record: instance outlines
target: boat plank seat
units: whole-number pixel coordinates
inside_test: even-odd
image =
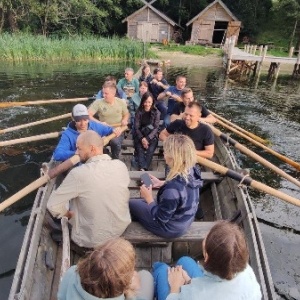
[[[215,223],[216,222],[204,222],[193,222],[192,224],[186,233],[180,237],[167,239],[155,235],[150,232],[143,227],[140,223],[136,222],[131,222],[123,234],[122,237],[134,244],[143,244],[167,242],[191,242],[200,241],[204,239],[208,233]]]
[[[222,178],[223,177],[218,174],[216,174],[212,172],[206,171],[202,171],[201,174],[202,179],[206,182],[217,182],[221,180]],[[130,178],[133,180],[139,180],[141,175],[146,172],[144,171],[129,171]],[[165,172],[161,171],[162,172],[156,171],[147,171],[147,173],[151,174],[159,179],[165,179]]]

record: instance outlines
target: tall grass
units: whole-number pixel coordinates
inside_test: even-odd
[[[0,60],[17,61],[22,61],[33,60],[40,61],[44,60],[51,61],[56,61],[111,60],[132,60],[142,58],[144,57],[144,48],[145,50],[145,57],[149,57],[148,45],[144,46],[141,42],[128,39],[115,37],[111,38],[100,38],[89,36],[79,36],[64,38],[47,38],[43,36],[24,34],[9,34],[5,33],[0,35]]]
[[[217,48],[207,47],[199,45],[179,45],[170,43],[168,46],[163,46],[161,50],[173,52],[180,51],[187,54],[191,54],[203,56],[210,55],[216,55],[221,56],[223,55],[223,51],[222,50]]]

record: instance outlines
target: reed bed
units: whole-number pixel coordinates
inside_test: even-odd
[[[5,33],[0,35],[0,60],[15,61],[26,61],[30,60],[43,61],[61,61],[114,60],[130,60],[139,59],[144,57],[151,57],[147,44],[144,46],[141,42],[128,39],[115,37],[109,38],[103,38],[79,36],[64,38],[52,38],[37,35],[21,34],[7,34]]]

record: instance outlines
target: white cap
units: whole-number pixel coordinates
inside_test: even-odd
[[[72,111],[72,115],[75,121],[77,122],[83,119],[89,119],[89,116],[88,111],[86,106],[82,104],[78,104],[74,106]]]

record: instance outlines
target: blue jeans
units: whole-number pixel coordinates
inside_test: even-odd
[[[139,167],[139,169],[146,169],[148,170],[151,164],[154,152],[156,148],[158,143],[158,139],[156,137],[149,142],[149,146],[148,149],[145,149],[142,144],[140,140],[136,139],[135,140],[135,152],[137,159]]]
[[[112,157],[114,159],[118,159],[119,157],[120,151],[121,153],[121,148],[124,137],[124,134],[122,134],[118,137],[114,138],[110,141],[108,145],[110,145],[111,149]]]
[[[165,300],[169,294],[170,293],[170,289],[168,281],[168,265],[162,262],[156,262],[153,266],[154,287],[155,291],[155,295],[157,300]],[[191,279],[192,278],[201,277],[203,276],[203,272],[195,261],[191,258],[187,256],[182,256],[175,265],[181,265],[183,269],[187,272]]]
[[[159,100],[155,102],[155,105],[160,112],[161,113],[160,118],[161,120],[165,120],[164,119],[167,113],[167,108],[164,102],[165,101]]]

